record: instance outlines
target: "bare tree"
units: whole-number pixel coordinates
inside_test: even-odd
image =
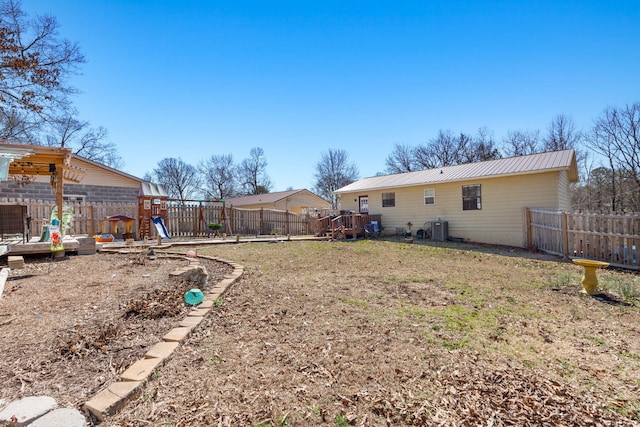
[[[165,158],[158,163],[158,167],[154,169],[152,176],[156,181],[164,186],[170,198],[179,200],[182,203],[197,196],[200,185],[196,168],[184,162],[179,158]]]
[[[89,122],[79,120],[71,116],[57,119],[51,123],[51,133],[46,136],[46,145],[71,148],[74,153],[88,159],[114,168],[118,168],[122,166],[123,162],[121,157],[118,153],[115,144],[107,140],[108,133],[105,127],[91,128]]]
[[[349,161],[349,157],[346,151],[339,149],[329,149],[326,153],[322,153],[320,161],[316,165],[314,177],[316,181],[314,188],[314,192],[327,200],[331,201],[333,209],[337,209],[339,205],[339,201],[337,197],[333,192],[353,182],[358,179],[359,172],[357,166],[353,163]]]
[[[419,169],[430,169],[438,167],[447,166],[458,164],[460,155],[458,141],[450,130],[440,130],[437,136],[429,141],[426,145],[420,145],[415,148],[414,153],[416,161],[419,165]]]
[[[54,119],[62,111],[68,110],[70,105],[68,95],[76,92],[74,88],[66,84],[66,79],[78,70],[78,66],[86,61],[77,44],[58,37],[58,23],[53,16],[41,16],[31,19],[21,10],[19,0],[2,0],[0,4],[0,123],[3,129],[0,133],[14,141],[29,142],[34,138],[31,134],[43,124]]]
[[[587,137],[585,144],[598,154],[602,155],[613,173],[610,174],[612,182],[611,187],[613,192],[612,211],[621,210],[625,204],[622,198],[626,193],[627,198],[638,199],[638,193],[640,189],[640,103],[636,103],[620,108],[606,108],[600,118],[596,119],[591,134]],[[616,189],[620,188],[624,182],[625,190],[623,194],[616,194]],[[629,181],[633,183],[633,187],[629,187]]]
[[[486,128],[480,128],[474,137],[463,133],[455,135],[449,130],[440,130],[437,136],[429,141],[426,145],[420,145],[414,148],[404,145],[396,145],[393,152],[386,159],[387,173],[400,173],[413,171],[496,159],[502,157],[495,145],[492,132]]]
[[[233,156],[230,154],[227,155],[213,155],[199,164],[198,169],[203,179],[203,192],[205,197],[211,199],[224,199],[236,194],[236,167],[233,161]]]
[[[571,117],[564,114],[560,114],[553,118],[549,126],[547,135],[544,137],[542,151],[557,151],[575,148],[580,144],[582,137],[582,133],[576,130],[575,125]]]
[[[541,152],[539,130],[530,130],[528,131],[508,131],[506,136],[503,139],[503,151],[508,157],[528,155]]]
[[[422,145],[417,147],[414,152],[417,161],[423,169],[428,169],[462,164],[494,159],[501,157],[499,152],[494,146],[493,138],[490,131],[485,128],[481,128],[476,136],[473,136],[463,133],[455,135],[449,130],[440,130],[437,136],[429,141],[426,146]]]
[[[472,154],[471,158],[473,162],[493,160],[502,158],[502,156],[496,145],[492,131],[485,127],[480,127],[471,144],[472,150]]]
[[[415,160],[414,151],[410,146],[403,144],[395,144],[392,153],[388,155],[385,161],[386,167],[386,172],[392,174],[410,172],[417,169],[416,158]]]
[[[267,162],[262,148],[257,147],[251,149],[249,158],[244,159],[239,166],[238,174],[243,194],[248,195],[262,194],[267,193],[271,190],[272,184],[266,170]]]

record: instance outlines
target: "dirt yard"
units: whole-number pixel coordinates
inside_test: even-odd
[[[2,359],[0,366],[1,398],[7,400],[33,395],[53,395],[61,406],[78,407],[111,382],[132,362],[142,357],[150,346],[162,340],[162,336],[175,325],[188,311],[183,299],[190,286],[168,276],[170,272],[189,263],[182,257],[168,257],[158,253],[153,261],[143,254],[97,254],[88,256],[73,256],[52,263],[50,257],[37,257],[25,258],[25,268],[12,270],[6,283],[0,304],[0,352]],[[202,262],[214,284],[232,270],[225,263]]]
[[[640,286],[637,275],[613,270],[598,272],[604,292],[596,298],[579,294],[581,269],[570,263],[517,250],[455,244],[436,246],[432,244],[363,240],[355,242],[302,242],[233,244],[198,248],[198,252],[243,263],[247,272],[225,295],[214,310],[144,388],[142,395],[101,426],[374,426],[413,425],[640,426],[640,314],[633,290]],[[168,279],[168,273],[185,260],[160,258],[145,264],[128,256],[100,254],[54,262],[29,262],[25,269],[12,272],[0,303],[1,399],[46,393],[62,404],[78,407],[108,384],[185,314],[182,298],[186,289]],[[214,281],[231,270],[213,261],[207,268]]]

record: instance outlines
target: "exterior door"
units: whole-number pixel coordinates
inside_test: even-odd
[[[359,199],[359,212],[365,214],[363,213],[368,213],[368,196],[360,196]]]

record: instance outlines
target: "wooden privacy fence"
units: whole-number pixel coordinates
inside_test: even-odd
[[[296,214],[285,211],[261,209],[241,209],[228,206],[223,209],[221,204],[204,203],[200,205],[179,205],[169,206],[165,225],[171,237],[207,237],[213,232],[206,227],[208,223],[224,224],[225,228],[220,231],[228,234],[253,235],[307,235],[315,233],[317,219],[307,214]],[[70,202],[65,204],[65,212],[68,208],[74,219],[65,233],[72,235],[110,233],[110,226],[104,219],[109,216],[120,215],[134,218],[132,232],[137,238],[138,234],[138,203],[97,203],[87,204]],[[30,232],[32,236],[41,235],[45,226],[49,224],[54,202],[44,201],[0,199],[0,203],[16,205],[15,204],[27,205],[27,214],[30,219]],[[118,232],[123,232],[124,224],[118,223]],[[153,226],[151,232],[153,237],[158,234]]]
[[[207,236],[212,232],[207,227],[208,223],[225,224],[220,233],[246,235],[305,235],[314,234],[316,219],[307,214],[296,214],[286,211],[263,209],[244,209],[227,206],[223,209],[222,204],[206,204],[187,206],[169,206],[166,223],[167,229],[172,236],[191,237],[200,237]]]
[[[636,214],[624,215],[613,215],[591,214],[560,212],[537,209],[526,209],[525,212],[528,246],[536,248],[545,252],[566,257],[587,258],[607,262],[614,266],[633,269],[640,269],[637,251],[640,241],[640,215]]]
[[[68,211],[73,215],[73,219],[70,225],[66,230],[66,234],[75,235],[79,235],[83,234],[90,235],[109,231],[108,224],[103,223],[104,218],[115,215],[122,215],[137,219],[137,203],[126,203],[118,204],[104,203],[84,204],[75,202],[67,202],[63,210]],[[27,206],[27,214],[30,219],[30,233],[32,236],[41,235],[45,226],[49,225],[55,202],[51,201],[44,201],[24,200],[18,201],[12,200],[10,204],[19,204]],[[4,199],[0,199],[0,203],[9,203],[9,200]],[[134,220],[134,235],[137,231],[137,224]]]

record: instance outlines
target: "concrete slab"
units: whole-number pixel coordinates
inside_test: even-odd
[[[104,421],[106,417],[115,413],[121,409],[129,400],[135,398],[140,392],[142,382],[134,381],[125,381],[111,384],[108,388],[100,392],[96,395],[84,405],[84,409],[92,414],[101,421]]]
[[[29,427],[85,427],[88,425],[85,416],[77,410],[69,408],[59,408],[47,413],[30,424]]]
[[[193,328],[201,323],[204,318],[204,317],[197,316],[193,316],[191,317],[187,317],[182,320],[179,322],[179,326]]]
[[[196,316],[206,316],[210,311],[210,309],[208,308],[200,308],[200,306],[196,306],[198,307],[193,309],[186,315],[191,317]]]
[[[8,256],[8,267],[12,269],[20,269],[24,267],[24,260],[23,256]]]
[[[31,396],[11,402],[0,413],[0,422],[10,422],[14,416],[16,420],[15,426],[23,426],[28,424],[50,411],[57,408],[57,403],[52,397],[44,396]]]
[[[158,365],[162,363],[163,359],[157,358],[149,358],[147,359],[141,359],[135,362],[123,372],[120,376],[121,379],[125,381],[145,381],[153,372]]]
[[[214,300],[208,299],[205,298],[202,303],[196,306],[196,307],[200,309],[205,308],[212,308],[214,305]]]
[[[163,340],[171,342],[172,341],[178,342],[182,342],[188,335],[192,329],[192,327],[178,327],[171,329],[168,333],[163,336]]]
[[[145,358],[155,358],[166,359],[179,347],[179,343],[174,341],[166,341],[164,342],[160,342],[154,345],[149,349],[145,355]]]

